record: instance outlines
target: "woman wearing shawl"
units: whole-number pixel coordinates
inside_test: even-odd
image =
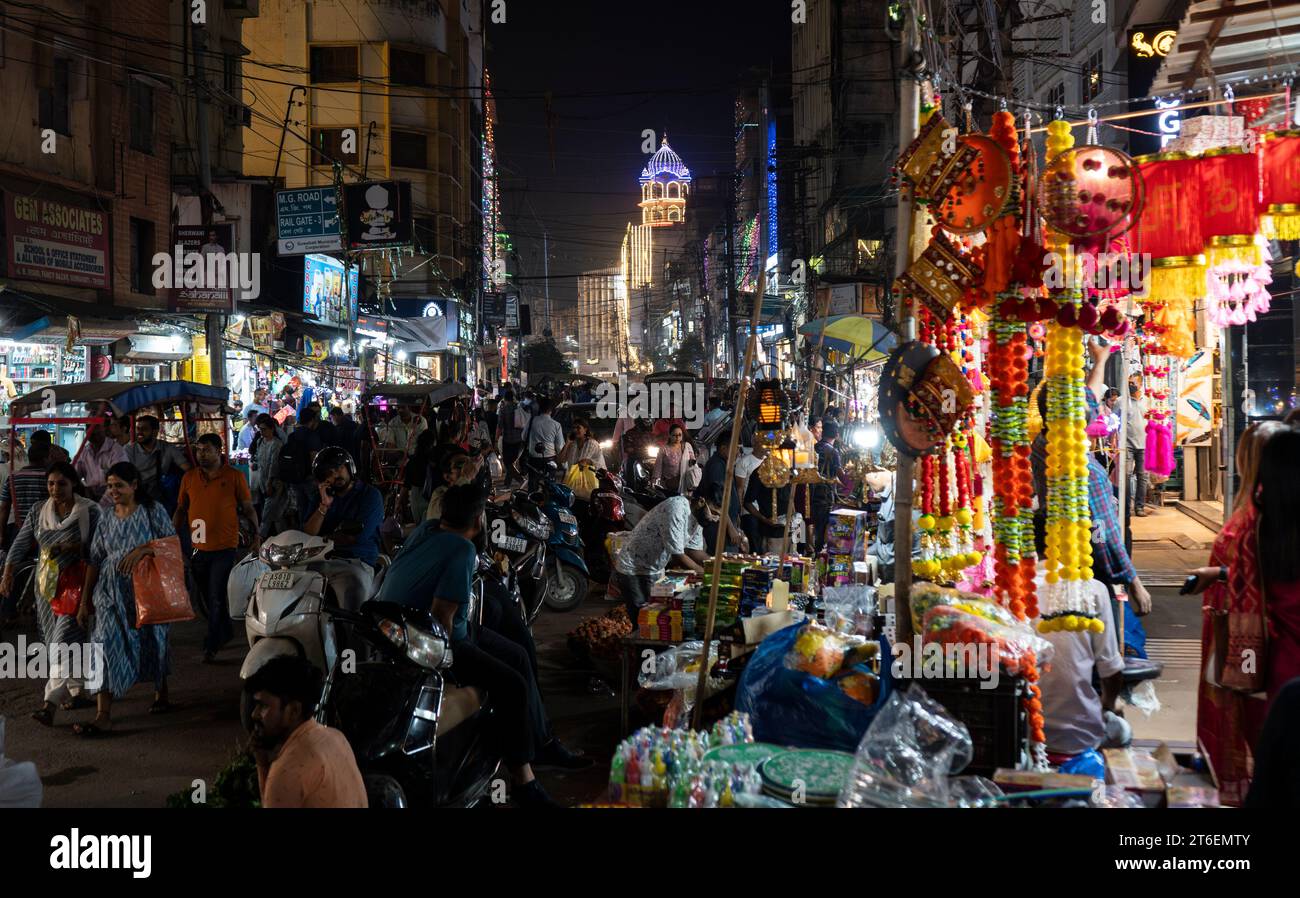
[[[1266,688],[1263,695],[1249,695],[1208,682],[1204,671],[1199,685],[1197,730],[1199,747],[1209,763],[1223,803],[1238,806],[1245,798],[1253,772],[1255,747],[1268,707],[1282,685],[1300,674],[1300,520],[1300,433],[1277,422],[1262,422],[1244,431],[1235,455],[1242,482],[1232,514],[1215,541],[1209,567],[1196,570],[1196,593],[1207,590],[1202,636],[1202,659],[1209,659],[1215,644],[1212,613],[1225,612],[1249,617],[1263,612],[1266,624],[1265,650],[1258,663],[1264,666]]]
[[[111,709],[113,700],[122,697],[137,682],[153,682],[156,691],[149,713],[161,713],[171,710],[166,679],[170,667],[169,624],[136,626],[137,613],[133,577],[135,566],[143,557],[153,554],[152,541],[176,535],[172,521],[163,507],[144,492],[139,471],[128,462],[111,467],[106,478],[106,489],[114,504],[111,510],[103,513],[90,548],[90,559],[78,619],[85,627],[93,614],[92,641],[102,644],[105,658],[102,687],[96,691],[97,713],[93,723],[74,725],[74,732],[83,736],[96,736],[112,728]]]
[[[36,606],[42,641],[49,645],[69,648],[86,643],[86,635],[75,613],[57,613],[51,604],[57,595],[61,573],[71,571],[79,587],[84,581],[84,573],[77,574],[77,567],[88,558],[100,513],[99,506],[86,497],[80,476],[70,464],[63,462],[52,465],[47,471],[46,480],[49,498],[34,506],[27,515],[8,555],[0,583],[0,594],[8,594],[12,587],[15,568],[34,555],[38,558],[34,585],[37,599]],[[85,684],[64,667],[71,662],[63,653],[52,653],[49,659],[50,677],[45,688],[43,706],[31,716],[46,727],[53,724],[56,707],[73,710]]]

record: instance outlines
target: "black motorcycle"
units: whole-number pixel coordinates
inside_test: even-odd
[[[335,611],[336,620],[351,629],[351,644],[358,647],[356,663],[348,665],[341,659],[326,679],[316,719],[343,732],[350,742],[362,773],[371,807],[470,807],[488,800],[502,762],[485,735],[492,709],[484,689],[456,682],[451,674],[453,652],[448,634],[430,613],[393,603],[370,601],[357,612]],[[482,597],[480,581],[476,586],[470,621],[476,620]]]
[[[517,597],[520,613],[530,627],[544,603],[546,566],[553,525],[541,507],[521,490],[513,493],[508,501],[499,505],[489,503],[486,510],[488,556],[510,594]]]

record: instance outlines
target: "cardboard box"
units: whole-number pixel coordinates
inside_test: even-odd
[[[1103,749],[1102,753],[1106,764],[1108,783],[1120,786],[1130,791],[1145,792],[1164,792],[1167,787],[1156,758],[1147,752],[1130,748],[1126,749]]]
[[[1085,775],[1001,768],[994,771],[993,781],[1007,792],[1033,791],[1051,789],[1069,789],[1092,790],[1098,781]]]

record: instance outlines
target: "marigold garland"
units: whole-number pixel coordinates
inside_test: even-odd
[[[1046,524],[1047,535],[1045,587],[1039,629],[1045,631],[1090,629],[1099,633],[1103,627],[1088,583],[1092,578],[1091,516],[1088,501],[1088,446],[1082,334],[1071,322],[1078,322],[1077,310],[1084,306],[1082,293],[1075,288],[1054,297],[1064,313],[1047,325],[1044,373],[1047,381],[1047,491]],[[1069,124],[1056,120],[1047,126],[1047,159],[1052,160],[1075,144]],[[1069,242],[1062,234],[1048,232],[1047,248],[1064,254]]]

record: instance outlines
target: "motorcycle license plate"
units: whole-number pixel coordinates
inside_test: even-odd
[[[503,536],[493,541],[496,545],[500,546],[507,551],[521,553],[527,549],[527,543],[523,538],[511,536]]]
[[[567,525],[576,526],[578,522],[575,515],[570,512],[564,511],[559,511],[558,514],[559,520]]]
[[[275,571],[264,574],[261,582],[264,589],[280,590],[284,590],[292,588],[294,582],[295,576],[292,571]]]

